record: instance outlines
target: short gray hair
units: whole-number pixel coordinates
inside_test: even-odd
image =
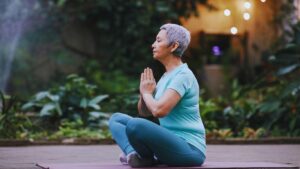
[[[187,29],[182,26],[175,24],[165,24],[160,27],[160,30],[165,30],[166,32],[169,45],[171,45],[177,42],[179,43],[179,44],[178,48],[172,53],[176,56],[180,56],[181,57],[188,46],[191,38],[190,33]]]

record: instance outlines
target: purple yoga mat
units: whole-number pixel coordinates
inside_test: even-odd
[[[181,169],[197,168],[206,169],[258,169],[263,169],[261,168],[268,169],[299,169],[299,167],[294,166],[286,164],[275,163],[267,162],[207,162],[202,165],[203,166],[195,167],[172,167],[162,166],[148,167],[144,169],[162,168]],[[36,166],[41,169],[131,169],[131,167],[127,165],[110,164],[92,163],[71,163],[53,164],[49,164],[40,163],[36,164]]]

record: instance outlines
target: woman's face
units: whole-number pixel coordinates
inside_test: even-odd
[[[172,49],[171,45],[168,45],[167,35],[165,30],[161,30],[158,34],[155,41],[152,45],[153,53],[153,57],[158,60],[165,57],[166,56],[170,55],[172,53],[171,50]]]

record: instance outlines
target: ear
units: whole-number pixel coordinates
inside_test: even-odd
[[[172,44],[171,47],[171,52],[173,52],[179,47],[179,43],[177,42],[176,42]]]

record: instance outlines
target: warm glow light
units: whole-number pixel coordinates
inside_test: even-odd
[[[246,9],[250,9],[251,7],[251,3],[250,2],[246,2],[245,1],[244,6]]]
[[[250,14],[246,12],[246,13],[243,14],[244,21],[245,20],[249,20],[251,18]]]
[[[231,11],[229,9],[225,9],[224,12],[225,17],[226,16],[230,16],[231,15]]]
[[[265,0],[261,0],[261,2],[265,3],[267,1]]]
[[[236,27],[231,27],[230,32],[233,34],[237,34],[238,30]]]

